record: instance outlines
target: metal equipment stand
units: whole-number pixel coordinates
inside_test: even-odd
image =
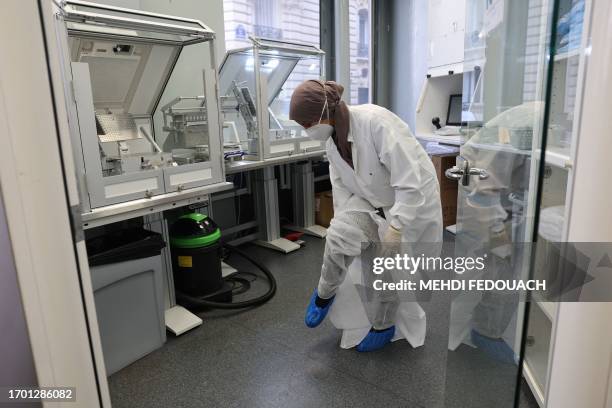
[[[315,224],[315,191],[314,173],[312,170],[312,163],[308,161],[292,164],[292,188],[294,211],[293,217],[295,224],[285,226],[285,228],[296,231],[304,232],[306,234],[321,238],[326,236],[327,229],[319,225]]]
[[[162,259],[164,263],[164,269],[166,273],[165,280],[165,320],[166,328],[174,334],[178,336],[202,324],[202,319],[181,306],[176,304],[173,275],[172,274],[172,264],[169,244],[162,251]],[[143,217],[146,227],[155,232],[161,233],[165,242],[169,242],[169,233],[167,223],[160,212]]]
[[[287,253],[300,249],[300,245],[286,239],[280,237],[280,227],[278,201],[277,181],[274,172],[274,166],[269,166],[256,170],[255,185],[255,196],[257,212],[257,217],[261,239],[254,241],[255,244],[282,252]]]

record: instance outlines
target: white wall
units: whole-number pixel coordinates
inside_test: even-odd
[[[0,320],[0,329],[2,333],[0,340],[0,384],[4,386],[16,386],[37,385],[37,381],[32,352],[30,346],[30,339],[27,330],[17,278],[9,234],[5,216],[3,201],[0,196],[0,272]],[[37,407],[38,403],[32,403],[22,408]]]
[[[392,0],[391,13],[392,19],[391,23],[390,74],[389,89],[390,109],[408,123],[414,132],[415,126],[415,111],[420,92],[427,73],[427,0]]]

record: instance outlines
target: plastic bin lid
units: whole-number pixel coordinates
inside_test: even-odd
[[[163,240],[161,234],[146,230],[142,228],[130,228],[116,231],[86,241],[89,265],[92,266],[99,266],[114,263],[123,262],[136,259],[141,259],[159,255],[166,244]]]
[[[182,216],[170,227],[170,242],[172,246],[179,248],[198,248],[214,244],[221,238],[221,231],[213,220],[201,213],[191,213]]]

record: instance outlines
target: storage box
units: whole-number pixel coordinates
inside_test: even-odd
[[[454,166],[456,161],[456,154],[451,155],[435,155],[431,157],[440,186],[440,190],[443,218],[443,226],[445,227],[456,224],[458,185],[457,181],[446,178],[445,173],[446,170]]]
[[[99,328],[107,375],[112,374],[162,346],[166,340],[164,313],[163,283],[161,255],[147,258],[112,264],[91,268],[92,281]]]
[[[165,245],[158,234],[144,230],[124,230],[121,239],[114,235],[100,237],[88,242],[88,250],[90,269],[98,322],[107,375],[114,373],[163,345],[166,339],[164,312],[164,289],[161,249]]]
[[[322,192],[315,195],[315,221],[317,225],[320,225],[325,227],[329,227],[332,218],[334,214],[333,203],[333,196],[331,190],[326,192]]]

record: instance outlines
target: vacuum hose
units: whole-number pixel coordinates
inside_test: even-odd
[[[189,306],[200,308],[207,307],[221,309],[237,309],[255,306],[265,303],[274,296],[277,288],[277,284],[273,275],[267,267],[252,258],[243,251],[235,246],[227,244],[223,246],[230,251],[241,256],[251,263],[264,273],[270,284],[268,291],[263,295],[256,298],[234,303],[228,303],[211,301],[188,295],[177,290],[177,300],[185,306],[189,308]]]

